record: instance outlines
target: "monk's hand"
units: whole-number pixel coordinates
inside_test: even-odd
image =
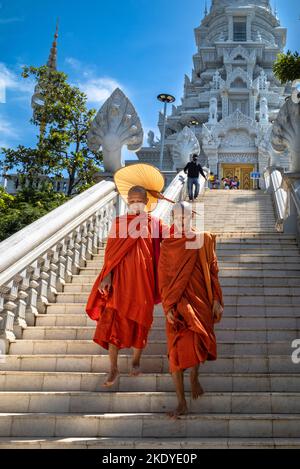
[[[103,280],[100,285],[99,288],[100,293],[104,294],[106,290],[107,292],[108,290],[109,293],[112,283],[111,273],[109,273]]]
[[[223,312],[224,310],[221,304],[216,300],[214,300],[213,311],[214,319],[214,323],[220,323],[220,322],[222,318]]]
[[[173,325],[175,321],[174,313],[174,309],[170,309],[167,314],[167,319],[170,324]]]

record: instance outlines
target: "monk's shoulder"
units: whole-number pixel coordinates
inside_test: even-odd
[[[215,235],[212,233],[208,231],[199,231],[195,230],[195,231],[198,236],[202,236],[201,235],[207,240],[214,239]]]

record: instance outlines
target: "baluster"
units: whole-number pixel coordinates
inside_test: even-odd
[[[73,273],[74,275],[78,275],[80,271],[80,244],[81,238],[80,227],[78,227],[74,232],[73,234],[74,238],[74,242],[73,261]]]
[[[103,212],[104,214],[104,209],[102,208],[97,212],[96,216],[96,220],[94,236],[94,252],[97,256],[99,250],[103,245],[103,241],[104,221],[104,217]]]
[[[94,216],[89,218],[87,224],[88,224],[87,233],[87,242],[86,255],[86,259],[88,260],[92,259],[94,254],[93,251],[94,238],[95,230],[95,223],[96,217]]]
[[[87,242],[87,222],[84,222],[81,227],[80,234],[81,238],[80,243],[80,262],[79,260],[80,266],[81,268],[86,267],[86,263],[87,259],[86,260]]]
[[[27,305],[26,309],[25,314],[26,321],[29,326],[35,326],[35,320],[38,315],[37,302],[38,291],[40,276],[40,268],[37,261],[36,261],[27,268],[27,274],[29,277],[29,290],[27,300]]]
[[[69,234],[66,238],[67,247],[66,252],[66,272],[65,276],[66,282],[70,283],[72,281],[73,275],[73,253],[74,245],[73,236]]]
[[[29,289],[30,284],[30,280],[28,271],[24,269],[24,271],[17,275],[15,278],[18,283],[18,293],[17,306],[15,314],[14,323],[14,331],[16,338],[21,339],[23,334],[23,330],[27,328],[26,315],[27,300],[28,296],[27,290]]]
[[[14,281],[11,281],[8,285],[0,286],[0,292],[3,299],[2,304],[2,308],[0,319],[0,338],[4,343],[4,347],[6,349],[1,351],[3,352],[8,353],[10,343],[15,342],[16,338],[14,332],[14,323],[15,311],[17,307],[16,301],[17,295],[17,290]]]
[[[48,285],[48,292],[47,296],[50,303],[55,303],[58,291],[57,293],[57,288],[58,266],[58,262],[59,258],[58,253],[56,249],[56,247],[55,247],[48,251],[48,258],[50,262],[49,280]]]
[[[63,292],[66,281],[66,265],[67,261],[66,256],[67,256],[66,241],[64,240],[58,244],[57,247],[59,255],[58,262],[57,286],[57,292]]]
[[[40,260],[40,281],[38,289],[37,306],[38,312],[41,314],[45,314],[49,303],[48,296],[48,289],[50,274],[49,275],[50,269],[50,261],[47,253]]]

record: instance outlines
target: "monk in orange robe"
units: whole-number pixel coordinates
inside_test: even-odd
[[[94,320],[98,322],[93,340],[105,349],[109,350],[110,364],[110,372],[104,386],[113,386],[119,374],[118,367],[118,354],[120,349],[129,348],[134,348],[131,374],[136,377],[140,372],[140,361],[143,349],[146,348],[149,331],[152,325],[154,305],[161,302],[159,292],[157,271],[160,246],[164,230],[169,228],[162,221],[151,216],[145,209],[148,202],[147,193],[143,187],[135,186],[128,192],[128,213],[115,219],[109,235],[105,255],[103,269],[95,281],[86,306],[86,312]]]
[[[184,371],[190,368],[191,391],[193,399],[198,399],[204,392],[198,378],[199,365],[205,361],[217,359],[217,348],[214,330],[214,324],[220,322],[224,308],[222,292],[218,278],[218,265],[215,251],[216,245],[216,236],[206,232],[197,232],[192,227],[192,212],[190,204],[184,202],[175,205],[173,212],[174,221],[170,237],[162,242],[158,272],[163,309],[167,318],[166,325],[169,365],[175,385],[178,402],[178,408],[167,415],[177,418],[188,412],[184,388]]]

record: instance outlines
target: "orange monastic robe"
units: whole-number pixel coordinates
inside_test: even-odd
[[[105,253],[104,265],[92,288],[86,307],[86,312],[94,320],[98,322],[93,340],[107,350],[110,344],[114,344],[120,349],[132,347],[142,349],[147,345],[147,337],[153,321],[153,313],[154,305],[160,302],[158,287],[157,271],[160,243],[162,236],[162,224],[160,220],[154,218],[149,214],[145,213],[141,215],[126,215],[116,218],[109,236]],[[103,279],[112,272],[112,287],[110,293],[101,294],[98,289]],[[138,235],[135,230],[139,230]]]
[[[193,367],[208,360],[217,360],[217,349],[212,308],[215,299],[224,307],[222,292],[218,277],[219,272],[215,250],[216,246],[216,236],[206,232],[197,235],[203,240],[201,248],[186,249],[186,242],[190,242],[191,238],[182,237],[177,239],[174,235],[174,227],[171,228],[171,238],[163,240],[161,248],[158,273],[162,303],[165,314],[173,307],[175,314],[175,324],[171,325],[167,320],[166,327],[168,346],[168,354],[171,373]]]

